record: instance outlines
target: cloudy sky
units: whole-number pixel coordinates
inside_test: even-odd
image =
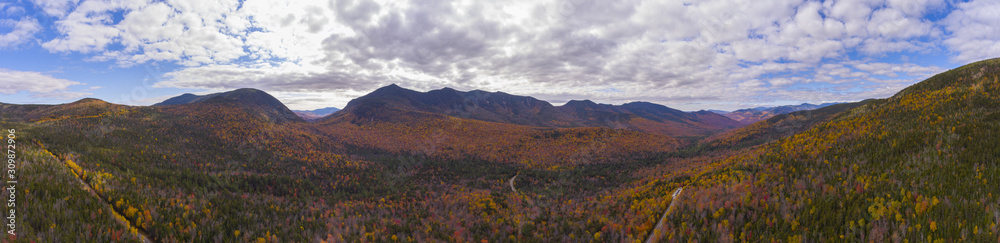
[[[421,91],[450,87],[462,90],[477,89],[532,96],[558,104],[574,99],[590,99],[600,103],[620,104],[631,101],[651,101],[684,110],[715,109],[729,110],[755,106],[844,101],[886,97],[933,74],[978,60],[1000,56],[1000,0],[881,0],[808,1],[796,0],[707,0],[607,1],[569,0],[483,1],[257,0],[233,1],[193,0],[1,0],[0,5],[0,103],[63,103],[89,96],[121,104],[148,105],[182,93],[206,93],[248,87],[266,90],[295,110],[345,106],[347,101],[390,83]]]

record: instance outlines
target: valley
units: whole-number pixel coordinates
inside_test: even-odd
[[[971,64],[933,76],[885,99],[871,99],[779,114],[747,125],[709,111],[687,112],[643,101],[610,106],[586,100],[556,106],[531,97],[495,92],[443,89],[421,92],[390,85],[353,100],[342,109],[321,118],[305,120],[265,91],[242,89],[209,95],[182,95],[152,106],[126,106],[89,98],[61,105],[0,105],[0,128],[23,130],[25,198],[23,237],[7,238],[5,242],[60,241],[83,238],[105,241],[196,242],[472,242],[524,242],[751,241],[998,241],[1000,158],[996,133],[1000,130],[1000,61],[993,59]]]

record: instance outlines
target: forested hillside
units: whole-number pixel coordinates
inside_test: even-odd
[[[687,182],[679,210],[670,215],[668,222],[662,229],[671,241],[794,241],[811,240],[832,241],[993,242],[999,240],[1000,207],[996,180],[1000,178],[1000,151],[996,134],[1000,129],[1000,80],[1000,60],[994,59],[975,63],[940,74],[910,87],[887,99],[871,101],[802,132],[718,161]]]
[[[632,242],[645,240],[655,231],[664,242],[795,241],[958,241],[991,242],[999,240],[1000,208],[998,132],[1000,128],[1000,59],[975,63],[934,76],[891,97],[790,113],[692,142],[653,131],[675,118],[665,106],[641,103],[612,106],[580,101],[563,107],[582,117],[616,117],[608,121],[629,119],[626,127],[541,127],[459,117],[400,105],[399,97],[358,102],[315,123],[303,121],[265,92],[245,89],[215,95],[186,97],[168,105],[124,106],[91,99],[60,105],[0,105],[0,127],[17,129],[23,180],[20,235],[4,241],[23,242],[71,241],[83,238],[99,241],[134,241],[144,236],[155,242],[419,242],[438,241],[461,242]],[[705,112],[677,113],[699,121],[725,123]],[[675,204],[661,228],[653,229],[669,204]],[[673,202],[670,194],[682,186],[684,192]],[[418,96],[396,88],[377,97],[396,92]]]

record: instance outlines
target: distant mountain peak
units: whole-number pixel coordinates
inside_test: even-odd
[[[370,93],[366,95],[371,97],[388,96],[394,96],[405,95],[411,93],[418,92],[409,89],[403,88],[395,84],[389,84],[391,85],[381,87]]]
[[[295,114],[304,119],[310,121],[319,119],[330,115],[340,110],[339,108],[332,107],[323,108],[312,110],[292,110]]]
[[[100,99],[92,98],[85,98],[69,103],[71,104],[78,104],[95,103],[110,104],[110,103]]]
[[[268,117],[275,118],[279,121],[301,121],[302,119],[290,110],[281,102],[266,92],[258,89],[250,88],[241,88],[235,90],[204,95],[197,95],[188,93],[168,99],[152,106],[181,105],[205,103],[218,103],[246,107],[257,111]]]
[[[223,92],[226,93],[267,93],[263,91],[258,89],[252,88],[241,88],[228,92]]]
[[[194,102],[203,96],[190,93],[186,93],[181,95],[173,97],[158,103],[152,105],[154,106],[173,105],[186,104]]]
[[[202,95],[198,95],[190,93],[186,93],[166,100],[162,102],[152,105],[155,106],[170,105],[187,104],[205,102],[217,97],[230,100],[261,101],[268,103],[271,105],[277,105],[273,102],[281,103],[279,101],[269,94],[261,90],[252,88],[241,88],[235,90],[224,92]]]
[[[583,99],[585,100],[571,100],[566,103],[567,104],[580,104],[590,105],[594,105],[598,104],[588,99]]]
[[[566,103],[562,106],[566,107],[585,108],[583,107],[590,108],[596,108],[600,106],[600,105],[590,100],[571,100]]]
[[[385,93],[392,92],[411,91],[413,91],[402,87],[401,87],[393,83],[389,85],[381,87],[377,89],[373,92],[372,93],[380,92]]]
[[[726,116],[734,120],[747,124],[754,123],[758,121],[765,120],[771,117],[792,112],[806,110],[812,110],[842,103],[823,103],[818,105],[807,103],[803,103],[799,105],[788,105],[772,107],[759,107],[737,110],[723,114]]]

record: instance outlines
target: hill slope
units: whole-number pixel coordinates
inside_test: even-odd
[[[15,121],[22,122],[46,120],[56,120],[81,116],[90,116],[121,111],[129,108],[129,106],[113,104],[98,99],[90,98],[86,98],[70,103],[55,105],[17,105],[0,103],[0,121]]]
[[[520,219],[531,228],[562,215],[601,205],[606,209],[629,210],[628,216],[612,216],[630,225],[648,225],[639,208],[631,209],[632,200],[610,200],[602,194],[631,179],[625,169],[643,165],[635,161],[647,155],[673,150],[679,144],[671,137],[622,129],[602,128],[543,128],[481,121],[410,110],[388,111],[373,107],[368,118],[390,113],[404,120],[350,119],[330,135],[320,125],[296,121],[276,122],[257,109],[274,108],[243,97],[219,95],[186,103],[143,107],[112,105],[93,100],[53,106],[3,105],[4,114],[34,114],[37,118],[0,120],[0,127],[16,129],[27,136],[18,142],[39,153],[51,153],[52,169],[63,171],[42,177],[31,177],[34,184],[81,180],[94,188],[99,197],[51,197],[29,211],[79,212],[105,205],[133,225],[149,233],[151,239],[161,242],[246,241],[260,240],[306,242],[321,239],[342,243],[376,239],[388,241],[393,234],[412,238],[419,242],[482,238],[533,241],[552,241],[569,234],[591,235],[601,229],[610,240],[642,237],[611,228],[603,229],[610,223],[596,223],[605,215],[582,214],[561,220],[564,227],[520,235]],[[36,225],[22,232],[50,232],[40,238],[77,236],[89,227],[95,239],[122,239],[128,231],[106,229],[105,213],[87,215],[68,214],[52,218],[54,226],[75,227],[53,232],[50,225]],[[519,172],[519,194],[505,193],[496,182]],[[473,225],[452,224],[442,215],[453,215]],[[33,186],[32,195],[60,192]],[[568,201],[587,201],[557,208],[546,206]],[[281,227],[261,223],[269,220],[281,221]],[[519,211],[539,213],[519,217]],[[364,112],[368,104],[357,107]]]
[[[679,207],[661,230],[679,240],[795,241],[799,239],[834,241],[849,239],[876,241],[963,241],[984,242],[998,240],[1000,199],[996,182],[1000,177],[1000,136],[1000,94],[1000,60],[992,59],[971,64],[942,73],[905,89],[887,99],[870,101],[795,135],[733,155],[705,169],[703,173],[688,181]],[[715,227],[721,224],[733,227]]]
[[[462,241],[529,242],[635,242],[654,232],[664,232],[663,240],[708,242],[891,241],[996,242],[1000,228],[1000,197],[996,182],[1000,177],[1000,137],[1000,60],[988,60],[946,72],[906,89],[892,97],[781,116],[729,136],[736,150],[721,149],[687,157],[632,158],[627,156],[670,149],[673,138],[624,128],[590,127],[561,128],[524,126],[458,117],[396,105],[409,99],[362,102],[352,112],[331,116],[325,123],[275,122],[238,98],[148,107],[120,106],[93,100],[50,106],[0,104],[0,127],[18,129],[25,189],[20,195],[32,202],[18,207],[28,214],[18,229],[38,234],[13,241],[131,240],[111,216],[110,209],[160,242],[316,242]],[[611,122],[657,126],[670,119],[610,105],[579,102],[581,117],[619,116]],[[94,188],[106,201],[70,187],[78,178]],[[670,204],[675,205],[661,229],[651,229]],[[668,194],[683,186],[683,195],[671,202]]]
[[[523,164],[538,168],[618,161],[671,151],[679,146],[678,140],[668,136],[628,130],[596,127],[564,128],[544,128],[460,118],[434,113],[404,109],[378,102],[365,102],[351,106],[345,110],[320,121],[317,126],[329,136],[347,144],[368,150],[429,156],[440,159],[453,160],[473,158],[488,161]]]
[[[723,115],[732,119],[733,120],[746,124],[751,124],[763,120],[765,120],[771,117],[796,111],[811,110],[817,109],[840,103],[825,103],[817,105],[806,103],[798,105],[792,105],[773,107],[762,107],[743,109],[725,113]]]
[[[836,104],[813,110],[805,110],[782,114],[771,117],[765,120],[754,123],[741,128],[732,130],[712,136],[705,141],[708,148],[726,148],[735,149],[754,146],[786,137],[805,131],[820,123],[828,121],[845,111],[867,104],[876,100],[870,99],[858,102]]]

